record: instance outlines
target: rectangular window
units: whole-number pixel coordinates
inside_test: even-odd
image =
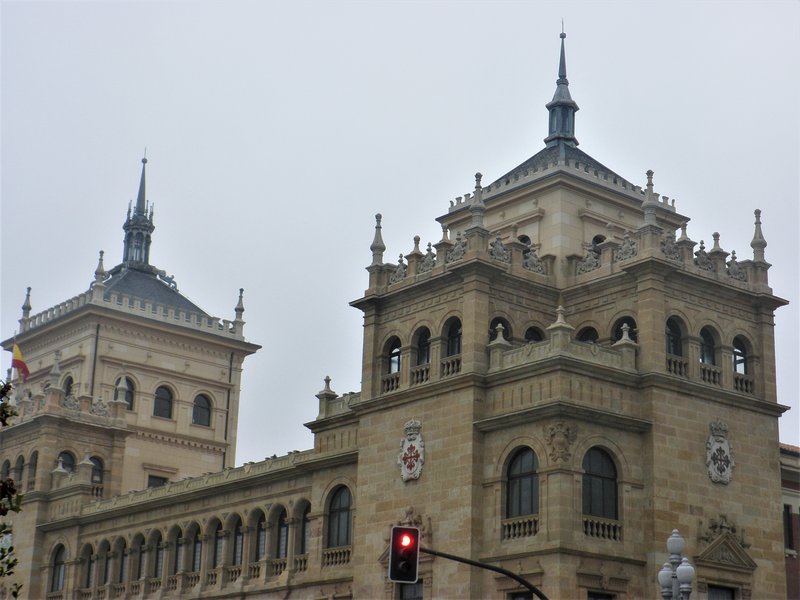
[[[202,545],[202,541],[199,536],[200,536],[199,532],[196,532],[193,547],[192,572],[199,572],[201,567]]]
[[[507,595],[507,600],[533,600],[533,594],[530,592],[514,592]]]
[[[599,592],[589,591],[587,594],[587,600],[615,600],[616,596],[612,594],[603,593]]]
[[[794,525],[791,505],[784,505],[783,521],[784,527],[784,544],[786,549],[796,550],[794,539]]]
[[[147,486],[149,488],[159,487],[165,485],[169,482],[168,478],[159,476],[152,475],[148,475]]]

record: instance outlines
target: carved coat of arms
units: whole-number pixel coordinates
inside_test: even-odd
[[[706,446],[706,463],[709,476],[712,481],[717,483],[728,484],[732,477],[732,472],[735,465],[731,445],[727,438],[728,434],[728,425],[718,419],[708,425],[710,432]]]
[[[404,482],[410,479],[418,479],[421,474],[424,461],[424,443],[421,434],[421,424],[417,419],[412,419],[404,424],[405,435],[401,440],[401,449],[397,461],[401,469],[401,476]]]

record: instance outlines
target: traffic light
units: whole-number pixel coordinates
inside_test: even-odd
[[[396,526],[392,528],[389,559],[389,580],[402,583],[416,583],[418,576],[420,530],[415,527],[406,527]]]

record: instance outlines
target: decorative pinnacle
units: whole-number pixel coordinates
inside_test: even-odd
[[[243,293],[244,289],[240,287],[239,291],[239,295],[237,304],[235,308],[236,320],[241,320],[244,311],[243,300]]]
[[[31,310],[30,296],[32,287],[27,287],[25,299],[23,305],[22,304],[23,317],[26,318],[28,317]]]
[[[482,174],[478,171],[475,175],[475,183],[476,181],[475,189],[477,190],[482,189],[481,182],[482,178]]]
[[[768,245],[763,235],[761,227],[761,210],[757,208],[754,212],[755,218],[755,229],[753,238],[750,244],[754,252],[754,260],[763,262],[765,259],[764,249]]]
[[[97,267],[94,273],[95,275],[95,282],[101,283],[105,275],[104,267],[103,262],[104,251],[100,249],[99,254],[99,258]]]
[[[370,248],[373,258],[372,265],[379,265],[383,263],[383,252],[387,249],[382,239],[381,231],[382,227],[381,225],[382,215],[378,212],[375,216],[376,221],[374,238]]]
[[[146,172],[145,168],[148,161],[146,158],[142,158],[142,169],[136,205],[135,214],[139,214],[143,215],[146,214],[146,202],[145,198],[146,194]]]

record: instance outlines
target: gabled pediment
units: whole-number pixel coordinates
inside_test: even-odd
[[[757,565],[742,546],[738,538],[731,531],[726,531],[718,537],[697,557],[695,562],[699,566],[704,566],[750,573],[756,569]]]

